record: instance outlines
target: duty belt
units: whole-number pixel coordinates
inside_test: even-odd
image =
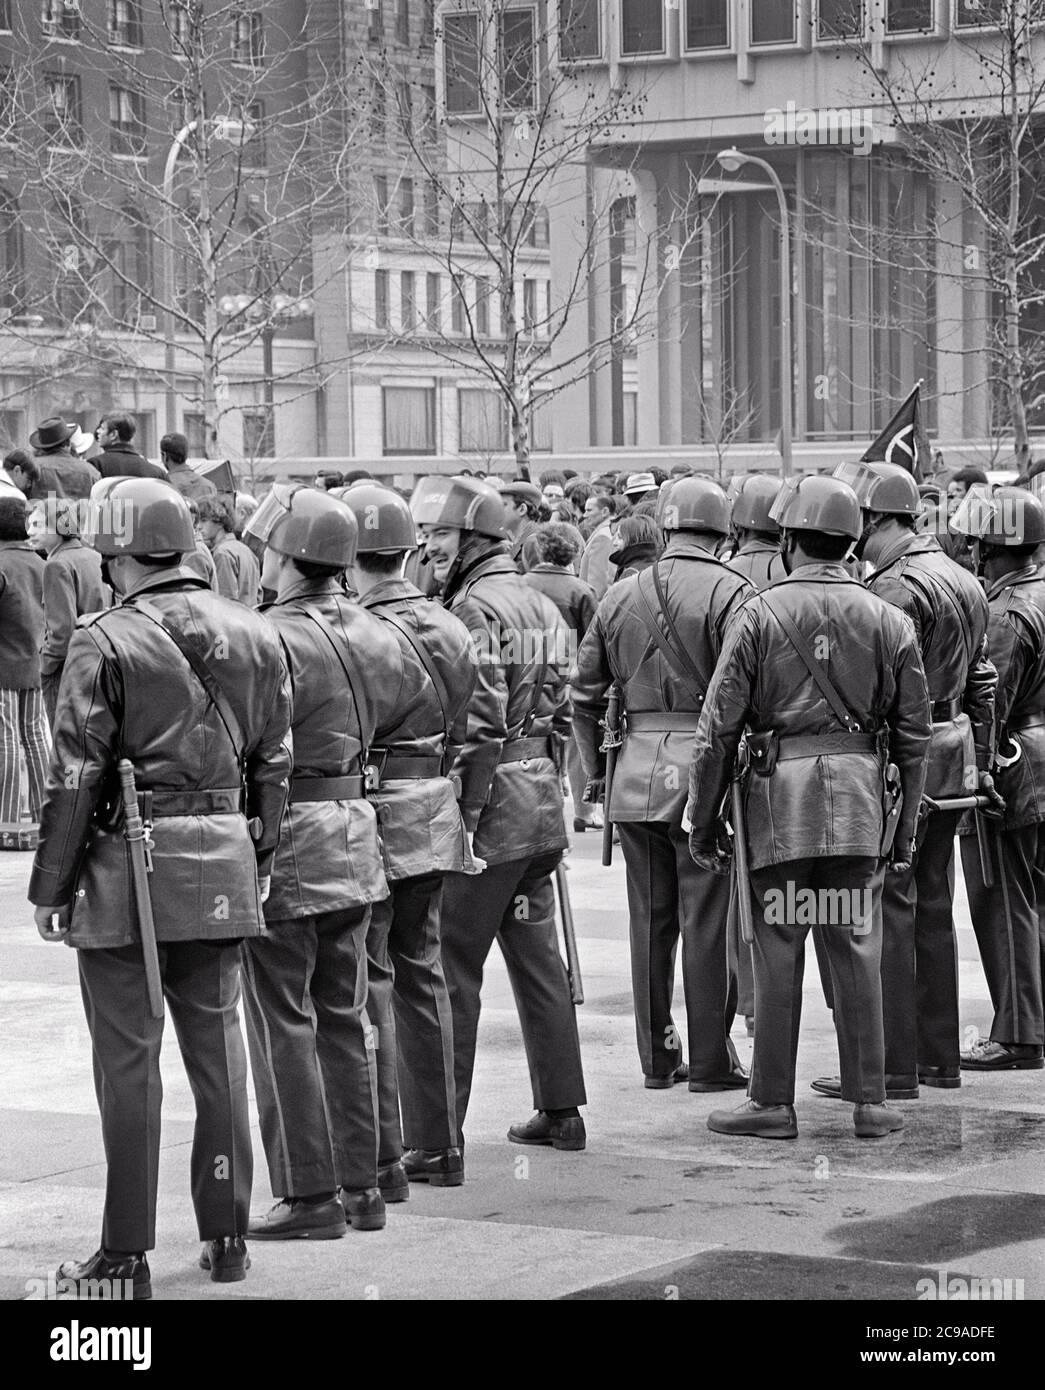
[[[946,722],[955,718],[962,712],[960,699],[934,701],[931,705],[931,718],[934,723]]]
[[[291,779],[289,802],[295,804],[339,800],[360,799],[365,796],[365,783],[362,775],[334,777],[295,777]]]
[[[144,820],[191,815],[209,815],[239,813],[242,807],[242,788],[236,788],[178,791],[169,791],[138,788],[138,800]]]
[[[877,752],[879,739],[873,734],[840,732],[810,736],[784,736],[779,739],[777,761],[831,754]]]
[[[1045,713],[1037,713],[1011,719],[1007,723],[1006,728],[1008,733],[1019,732],[1030,729],[1045,726]]]
[[[499,758],[499,764],[511,763],[540,757],[552,758],[553,754],[550,739],[546,736],[536,736],[509,740],[503,744]]]
[[[700,712],[683,710],[663,711],[640,711],[626,711],[625,718],[629,732],[652,732],[656,733],[680,731],[693,733],[700,718]]]
[[[369,761],[378,766],[383,781],[401,779],[427,779],[441,777],[443,769],[443,761],[440,755],[410,755],[371,749]]]

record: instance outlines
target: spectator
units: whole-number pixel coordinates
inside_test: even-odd
[[[199,533],[209,549],[215,566],[217,592],[225,597],[238,601],[250,607],[256,607],[260,594],[260,568],[255,557],[248,547],[235,537],[233,530],[234,522],[232,507],[224,500],[217,497],[203,499],[197,504],[199,512]]]
[[[5,494],[0,499],[0,823],[18,823],[21,812],[20,751],[24,753],[29,781],[29,803],[33,821],[39,821],[49,759],[49,736],[41,690],[40,650],[44,635],[43,578],[45,564],[30,542],[27,529],[27,500]]]
[[[186,501],[191,513],[196,534],[196,546],[194,551],[184,553],[182,560],[182,567],[187,568],[204,580],[212,590],[217,591],[217,581],[215,565],[209,548],[199,535],[199,525],[200,519],[199,506],[196,500],[186,496]]]
[[[601,599],[612,581],[614,567],[608,558],[614,547],[612,524],[617,509],[615,499],[602,493],[594,493],[585,504],[585,520],[591,522],[591,530],[582,555],[580,565],[580,578],[592,586],[597,598]]]
[[[115,477],[128,476],[167,479],[166,469],[149,461],[132,447],[131,443],[136,432],[136,423],[130,415],[122,413],[114,413],[102,417],[97,429],[95,437],[102,451],[92,461],[102,477]]]
[[[36,504],[38,525],[34,526],[34,543],[46,551],[47,557],[43,572],[43,598],[45,627],[40,656],[41,687],[48,720],[53,728],[59,685],[73,631],[79,617],[104,610],[110,606],[111,596],[102,578],[100,555],[91,547],[84,545],[80,537],[80,512],[75,503],[62,501],[54,504]]]
[[[526,540],[537,528],[542,499],[540,491],[534,484],[523,479],[516,479],[501,485],[500,489],[505,509],[505,528],[508,534],[511,558],[523,569],[523,550]]]
[[[653,473],[649,471],[629,475],[624,491],[624,495],[633,507],[650,498],[655,502],[658,496],[659,488]]]
[[[251,517],[257,509],[259,503],[253,496],[244,492],[236,492],[235,497],[233,515],[233,530],[237,540],[242,540],[243,533]]]
[[[658,559],[664,547],[662,531],[654,518],[649,512],[636,512],[620,520],[617,530],[617,548],[609,556],[610,562],[616,565],[613,583],[634,575],[648,568]]]
[[[160,440],[161,460],[166,470],[167,479],[187,501],[198,501],[205,497],[212,497],[218,495],[214,483],[190,467],[187,462],[188,442],[185,435],[178,433],[167,433]]]
[[[343,478],[343,485],[347,487],[357,482],[374,480],[373,474],[365,469],[353,469],[344,473]]]
[[[948,519],[973,486],[987,487],[989,482],[986,472],[978,467],[967,467],[954,473],[947,482],[947,514]],[[948,529],[938,534],[937,539],[941,547],[947,555],[968,570],[973,571],[974,565],[968,538]]]
[[[573,667],[580,644],[595,613],[596,597],[592,587],[577,577],[574,569],[579,553],[578,538],[574,527],[552,522],[541,528],[526,544],[536,548],[538,561],[524,576],[525,582],[546,595],[557,606],[570,633],[570,649],[566,665]],[[573,829],[582,834],[586,829],[600,827],[595,806],[582,801],[585,779],[576,742],[571,733],[566,745],[566,768],[574,809]]]
[[[73,453],[70,441],[77,427],[69,424],[58,417],[50,417],[41,422],[29,441],[38,462],[39,473],[29,494],[32,499],[41,499],[69,497],[81,499],[89,497],[91,488],[101,475],[97,469]]]
[[[344,475],[338,470],[332,469],[321,469],[315,474],[312,485],[320,490],[330,491],[345,485]]]
[[[39,467],[29,454],[23,450],[16,449],[4,456],[3,464],[0,468],[0,495],[6,494],[12,495],[11,490],[24,497],[28,497],[40,475]]]

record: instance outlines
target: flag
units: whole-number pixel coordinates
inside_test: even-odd
[[[218,461],[208,460],[194,461],[189,465],[196,472],[213,483],[219,495],[235,498],[236,486],[236,479],[229,460]]]
[[[885,462],[899,465],[911,472],[918,483],[922,481],[924,465],[928,465],[931,457],[920,408],[920,389],[923,382],[919,381],[888,423],[861,458],[866,462]]]

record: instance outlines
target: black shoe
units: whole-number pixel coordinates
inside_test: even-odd
[[[340,1205],[343,1210],[343,1220],[357,1230],[382,1230],[386,1224],[385,1201],[378,1187],[352,1190],[342,1189],[340,1196]]]
[[[886,1078],[886,1100],[904,1100],[919,1099],[919,1085],[893,1085],[893,1078]],[[833,1099],[842,1099],[840,1077],[823,1077],[815,1080],[810,1084],[812,1090]]]
[[[853,1114],[856,1137],[884,1137],[893,1132],[903,1130],[904,1120],[898,1111],[892,1109],[883,1103],[879,1104],[854,1104]]]
[[[672,1073],[666,1076],[644,1076],[644,1086],[648,1089],[669,1089],[679,1082],[688,1081],[689,1077],[689,1071],[688,1066],[685,1062],[681,1062]]]
[[[927,1066],[918,1068],[918,1079],[920,1084],[931,1088],[948,1089],[956,1089],[961,1087],[960,1069],[956,1067],[933,1067]]]
[[[282,1198],[265,1215],[251,1218],[247,1234],[253,1239],[338,1239],[344,1235],[344,1213],[336,1196],[319,1203],[308,1203],[296,1198]]]
[[[97,1299],[101,1296],[100,1289],[108,1288],[109,1299],[125,1299],[127,1292],[126,1280],[131,1282],[130,1295],[133,1301],[149,1300],[152,1296],[150,1268],[144,1254],[125,1254],[115,1255],[100,1249],[85,1262],[67,1261],[61,1264],[55,1274],[56,1282],[66,1284],[68,1291],[59,1290],[59,1298]],[[75,1285],[75,1294],[69,1286]]]
[[[543,1111],[538,1111],[530,1120],[513,1125],[508,1132],[508,1138],[511,1142],[529,1145],[543,1145],[566,1151],[583,1151],[586,1146],[586,1132],[583,1119],[579,1116],[555,1119]]]
[[[199,1267],[204,1270],[210,1270],[212,1282],[241,1282],[252,1264],[243,1236],[227,1236],[209,1241],[204,1244],[199,1260]]]
[[[409,1181],[427,1182],[434,1187],[456,1187],[464,1184],[464,1168],[463,1155],[459,1147],[439,1150],[412,1149],[405,1154],[402,1162]]]
[[[766,1105],[749,1100],[733,1111],[714,1111],[707,1118],[707,1127],[715,1132],[729,1135],[775,1139],[792,1139],[798,1136],[797,1120],[794,1107],[786,1104]]]
[[[401,1160],[396,1160],[379,1168],[378,1177],[378,1187],[386,1203],[396,1203],[408,1201],[410,1195],[408,1175]]]
[[[694,1077],[690,1074],[689,1087],[690,1092],[717,1092],[747,1088],[750,1078],[749,1072],[738,1062],[727,1074],[716,1077]]]
[[[1023,1045],[986,1040],[981,1040],[971,1049],[960,1054],[960,1062],[962,1070],[1037,1070],[1045,1068],[1042,1045]]]

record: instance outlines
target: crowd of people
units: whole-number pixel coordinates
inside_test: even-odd
[[[692,469],[495,482],[470,474],[422,477],[408,497],[364,474],[319,473],[310,484],[277,484],[261,499],[223,495],[187,464],[185,439],[165,435],[158,466],[133,452],[134,421],[121,413],[102,422],[94,467],[77,456],[72,426],[46,420],[0,476],[0,687],[3,819],[18,820],[20,742],[39,836],[29,891],[41,937],[77,947],[108,1165],[101,1247],[57,1271],[70,1287],[109,1277],[150,1297],[160,1130],[159,1054],[165,1006],[172,1016],[197,1107],[191,1186],[205,1269],[219,1282],[245,1278],[248,1240],[329,1239],[380,1227],[414,1182],[461,1186],[485,962],[496,939],[508,970],[522,1029],[536,1113],[509,1126],[509,1141],[578,1153],[587,1144],[574,963],[559,941],[568,790],[575,834],[602,826],[625,860],[638,1067],[646,1088],[747,1093],[738,1109],[712,1111],[708,1128],[732,1136],[792,1139],[805,943],[810,931],[838,1038],[840,1075],[816,1080],[813,1090],[850,1103],[856,1136],[880,1139],[900,1129],[921,1087],[960,1088],[963,1072],[1043,1068],[1045,810],[1045,513],[1032,477],[999,489],[967,469],[942,492],[892,464],[840,464],[832,476],[739,476],[728,488]],[[961,1048],[952,897],[956,834],[994,1017],[989,1037]],[[248,1055],[274,1205],[251,1216]],[[750,1074],[729,1037],[739,1015],[755,1038]],[[671,1008],[679,944],[687,1018],[680,1029]]]

